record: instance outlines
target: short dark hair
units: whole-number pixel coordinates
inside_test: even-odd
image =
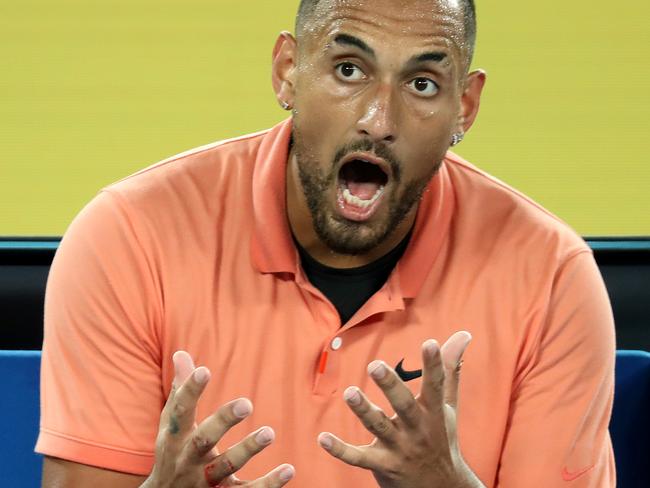
[[[473,57],[476,41],[477,24],[475,4],[474,0],[460,0],[460,5],[463,11],[464,29],[464,34],[468,49],[468,67]],[[296,17],[296,24],[295,29],[297,35],[301,32],[305,23],[313,13],[320,0],[301,0]]]

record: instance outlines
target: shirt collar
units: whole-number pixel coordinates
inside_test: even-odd
[[[257,153],[252,184],[253,196],[254,227],[251,246],[251,253],[254,267],[262,273],[286,273],[297,274],[299,263],[297,252],[292,239],[286,208],[286,171],[292,125],[290,118],[277,125],[265,134]],[[417,295],[439,252],[447,234],[455,205],[455,199],[445,160],[425,190],[419,205],[412,237],[408,247],[396,267],[399,276],[391,276],[390,281],[394,279],[404,298],[413,298]]]
[[[455,197],[447,166],[447,159],[445,158],[436,174],[432,179],[423,194],[418,210],[411,240],[403,256],[397,264],[401,291],[404,298],[415,298],[429,273],[446,239],[455,207]]]
[[[252,192],[254,226],[252,238],[251,249],[253,263],[257,270],[263,273],[276,273],[287,272],[296,274],[298,263],[297,252],[293,243],[286,208],[286,171],[292,126],[290,118],[277,125],[265,134],[257,153],[253,175]]]

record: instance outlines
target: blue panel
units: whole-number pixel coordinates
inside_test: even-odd
[[[57,250],[59,243],[58,239],[54,241],[0,241],[0,249],[23,250],[29,250],[33,249],[40,250]]]
[[[627,250],[644,251],[650,251],[650,237],[624,238],[585,238],[588,244],[593,250],[614,251],[623,251]],[[60,242],[60,238],[46,238],[29,240],[29,238],[18,240],[0,240],[0,249],[19,250],[56,250]]]
[[[2,412],[3,425],[0,431],[0,444],[2,451],[0,458],[0,478],[2,486],[11,487],[37,488],[41,486],[42,457],[33,452],[38,433],[39,419],[39,391],[40,351],[0,351],[0,376],[3,382],[0,398],[0,412]]]
[[[650,251],[650,237],[618,238],[589,237],[585,240],[593,250],[614,251],[623,251],[627,250],[644,251]],[[61,241],[59,237],[49,238],[30,238],[11,240],[16,238],[11,238],[4,240],[0,240],[0,249],[19,250],[56,250]]]
[[[650,239],[646,240],[637,239],[639,240],[587,240],[587,242],[592,249],[596,251],[598,250],[609,251],[633,250],[638,251],[650,251]]]
[[[618,488],[650,488],[650,473],[648,466],[650,459],[649,447],[650,435],[650,353],[643,351],[617,351],[614,408],[610,426],[610,430],[616,459],[618,483]]]

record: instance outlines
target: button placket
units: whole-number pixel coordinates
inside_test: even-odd
[[[318,361],[314,391],[318,395],[329,395],[333,394],[337,391],[340,372],[340,355],[343,344],[343,338],[338,335],[326,341]]]

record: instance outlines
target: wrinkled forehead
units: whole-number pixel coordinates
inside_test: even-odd
[[[326,43],[340,31],[354,31],[374,37],[392,45],[396,49],[408,49],[410,45],[421,47],[429,42],[439,45],[443,44],[454,54],[458,55],[467,52],[468,47],[464,30],[463,10],[459,0],[320,0],[304,25],[300,37],[314,48]]]

